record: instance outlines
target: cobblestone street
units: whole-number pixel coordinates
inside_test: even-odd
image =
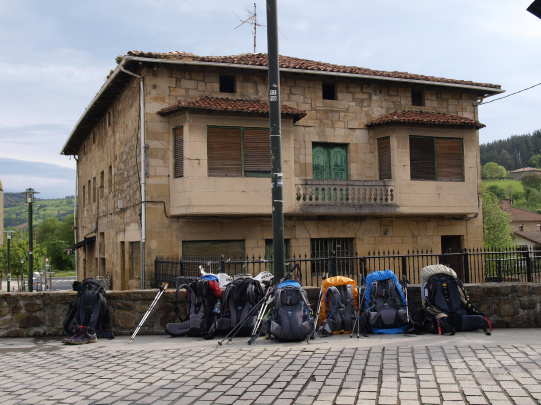
[[[278,343],[259,339],[253,347],[246,344],[246,338],[235,338],[232,343],[217,346],[218,339],[208,341],[192,338],[170,338],[166,336],[137,336],[132,344],[128,344],[128,337],[122,336],[113,340],[78,346],[61,345],[60,339],[0,339],[0,404],[50,404],[63,403],[96,404],[344,404],[533,404],[541,402],[541,346],[538,342],[539,331],[532,329],[495,330],[492,336],[473,332],[444,337],[429,335],[410,337],[398,335],[351,339],[345,334],[299,343]]]

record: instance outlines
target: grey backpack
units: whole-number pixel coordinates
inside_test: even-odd
[[[271,339],[282,341],[298,341],[308,339],[313,330],[313,319],[311,310],[306,293],[302,288],[298,282],[291,280],[286,280],[278,286],[274,294],[274,306],[269,321],[269,331]]]
[[[330,286],[326,292],[326,310],[325,312],[327,316],[326,320],[331,332],[347,331],[351,331],[355,322],[356,312],[354,299],[353,284],[343,284],[345,285]]]

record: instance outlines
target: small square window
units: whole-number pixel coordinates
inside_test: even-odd
[[[323,99],[330,100],[336,100],[336,91],[335,84],[329,83],[323,83],[322,89],[322,93]]]
[[[220,75],[220,92],[229,93],[235,93],[235,77],[232,75]]]
[[[519,231],[523,231],[523,225],[521,225],[523,224],[519,225]]]
[[[424,106],[425,104],[424,92],[420,89],[412,89],[411,93],[412,101],[411,101],[413,106]]]

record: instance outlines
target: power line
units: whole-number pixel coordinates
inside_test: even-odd
[[[518,91],[499,98],[495,99],[485,102],[480,103],[479,105],[487,104],[490,103],[506,98],[517,94],[533,88],[537,86],[541,85],[541,83],[538,83],[529,87]]]

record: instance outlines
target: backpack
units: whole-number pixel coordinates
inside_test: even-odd
[[[325,302],[326,324],[329,327],[324,327],[322,330],[340,333],[347,331],[352,331],[355,322],[356,312],[354,296],[354,286],[351,284],[328,286],[325,297]]]
[[[235,327],[247,314],[265,295],[261,282],[248,275],[236,278],[227,285],[223,295],[220,318],[216,321],[216,330],[221,333],[226,333]],[[252,331],[254,324],[258,314],[256,312],[251,318],[245,321],[243,325],[236,334],[238,336],[249,336]]]
[[[444,268],[445,273],[440,273],[432,274],[422,288],[423,307],[425,311],[425,316],[423,322],[423,328],[431,333],[437,333],[442,336],[447,333],[454,335],[456,331],[469,331],[478,329],[482,329],[489,336],[492,329],[491,325],[487,318],[478,310],[472,305],[465,289],[462,283],[455,275],[453,270],[447,272]]]
[[[217,315],[214,311],[218,299],[213,291],[218,283],[218,278],[212,274],[208,274],[189,284],[184,284],[178,283],[175,298],[175,321],[177,318],[181,321],[177,323],[173,322],[166,325],[166,332],[173,337],[191,336],[192,337],[202,337],[206,339],[211,339],[214,335]],[[183,319],[181,315],[181,311],[178,304],[180,291],[182,289],[186,290],[186,317]],[[212,283],[215,283],[214,287]]]
[[[384,271],[377,271],[368,275],[366,285],[364,296],[365,304],[365,314],[364,319],[367,327],[371,329],[373,333],[379,333],[390,334],[403,333],[409,325],[409,321],[405,304],[406,299],[401,286],[395,274],[389,269]]]
[[[84,326],[95,329],[98,338],[114,338],[113,332],[105,329],[110,329],[110,321],[109,314],[106,303],[106,290],[104,285],[99,281],[93,278],[85,278],[82,283],[75,281],[72,286],[73,290],[78,292],[75,301],[71,303],[66,317],[63,323],[64,330],[70,335],[73,334],[75,326]]]
[[[291,280],[286,280],[277,286],[274,295],[274,306],[268,320],[268,329],[271,339],[282,341],[298,341],[308,339],[312,334],[314,327],[312,313],[306,292],[297,281]]]

